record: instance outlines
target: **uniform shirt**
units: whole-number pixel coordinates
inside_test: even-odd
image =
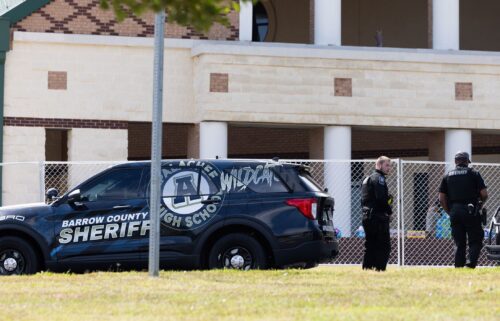
[[[479,172],[476,171],[466,166],[460,165],[454,169],[447,173],[443,178],[440,185],[439,192],[447,195],[449,204],[458,203],[469,204],[467,203],[477,204],[481,190],[486,188],[484,181]]]
[[[392,214],[392,207],[388,204],[389,196],[385,175],[382,171],[376,170],[369,176],[364,179],[362,186],[362,205],[373,209],[374,213],[383,213]]]

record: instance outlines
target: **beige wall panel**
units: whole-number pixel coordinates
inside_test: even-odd
[[[128,146],[127,141],[127,130],[95,129],[83,129],[77,128],[71,130],[68,135],[68,161],[126,161],[128,155],[127,150]]]
[[[41,201],[40,190],[40,167],[38,163],[22,164],[5,164],[2,169],[2,201],[3,205],[13,205],[17,204],[37,202]],[[16,162],[32,162],[43,161],[45,157],[45,131],[43,128],[27,127],[15,127],[5,126],[3,131],[4,137],[4,153],[3,160],[5,163]]]
[[[238,56],[208,54],[200,56],[195,64],[196,80],[195,85],[197,106],[202,120],[219,120],[249,122],[358,125],[445,128],[500,128],[500,113],[495,102],[500,100],[500,92],[493,90],[499,84],[500,68],[496,64],[491,66],[419,62],[375,61],[253,56]],[[209,93],[209,74],[216,71],[229,74],[229,94]],[[474,101],[455,101],[455,82],[473,82]],[[352,97],[334,97],[333,80],[337,78],[352,78]]]
[[[153,53],[152,47],[140,46],[116,46],[48,43],[18,41],[14,43],[14,49],[8,53],[6,68],[5,105],[5,116],[13,116],[51,118],[68,118],[151,121],[152,91]],[[190,49],[173,48],[165,50],[164,97],[164,119],[170,122],[187,122],[194,117],[192,94],[192,69]],[[48,71],[67,71],[67,90],[47,90]]]
[[[128,154],[127,130],[91,129],[71,129],[68,134],[68,161],[73,162],[83,161],[85,162],[114,161],[126,161]],[[79,163],[70,165],[68,172],[68,186],[71,188],[94,175],[115,164],[108,163],[106,164],[91,164]]]

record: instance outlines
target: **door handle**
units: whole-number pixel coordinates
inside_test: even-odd
[[[113,209],[128,209],[132,207],[131,205],[116,205],[118,206],[114,206]]]

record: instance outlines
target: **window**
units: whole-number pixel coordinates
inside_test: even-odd
[[[253,10],[253,30],[252,41],[259,42],[264,42],[268,33],[269,29],[269,18],[266,10],[264,6],[260,1],[254,5]]]
[[[259,165],[255,166],[247,166],[239,168],[228,169],[224,171],[222,181],[222,187],[225,192],[235,193],[248,191],[252,191],[256,193],[273,193],[288,192],[288,189],[278,177],[272,168],[265,165]]]
[[[122,169],[117,169],[110,171],[86,184],[80,188],[82,200],[91,202],[94,201],[104,200],[131,199],[139,197],[139,185],[142,173],[142,169],[138,168],[124,168]]]

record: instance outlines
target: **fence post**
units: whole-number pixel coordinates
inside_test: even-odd
[[[405,266],[405,233],[404,210],[404,177],[403,162],[400,158],[398,161],[398,195],[399,199],[398,206],[398,220],[399,218],[398,227],[398,236],[400,247],[399,256],[400,262],[400,266]]]
[[[45,202],[45,163],[44,161],[40,161],[39,164],[39,178],[40,186],[39,184],[40,198],[40,202]]]
[[[401,170],[401,159],[398,159],[397,162],[397,198],[398,196],[397,203],[397,248],[398,266],[401,266],[401,244],[400,232],[401,228],[400,227],[401,203],[402,199],[401,194],[401,178],[400,174]]]

